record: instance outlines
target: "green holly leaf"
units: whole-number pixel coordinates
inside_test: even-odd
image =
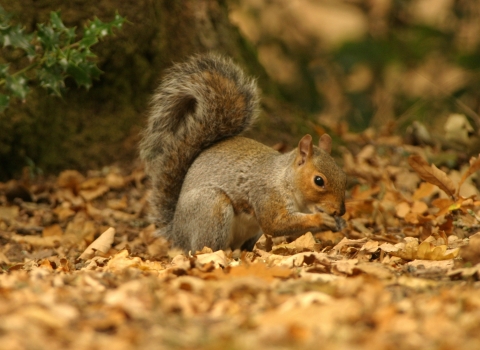
[[[39,68],[37,72],[37,76],[41,86],[45,88],[52,93],[60,97],[62,92],[65,88],[65,86],[63,74],[64,70],[60,65],[54,65],[56,66],[46,67],[46,66]]]
[[[79,47],[82,49],[87,49],[98,42],[97,36],[96,36],[95,32],[89,29],[85,29],[83,33],[83,37],[80,41],[79,43]]]
[[[90,62],[82,62],[78,64],[71,63],[68,65],[67,72],[76,82],[79,86],[83,86],[87,89],[91,88],[92,83],[92,79],[98,78],[102,72],[94,63]]]
[[[65,89],[65,79],[68,75],[73,78],[79,86],[90,88],[93,80],[100,76],[101,72],[93,61],[96,56],[90,49],[92,45],[96,44],[100,39],[112,33],[113,29],[121,27],[125,19],[116,13],[114,20],[105,24],[96,17],[85,26],[83,35],[80,40],[76,40],[76,29],[66,27],[62,20],[59,12],[51,12],[49,24],[38,24],[36,33],[27,34],[21,26],[11,24],[11,15],[3,10],[0,4],[0,46],[10,46],[23,50],[30,59],[30,64],[19,68],[11,73],[9,64],[0,64],[0,86],[4,85],[4,94],[0,94],[0,112],[8,107],[11,97],[15,96],[24,101],[29,91],[29,79],[56,95],[60,96]],[[24,75],[23,72],[32,72],[37,75]],[[31,43],[35,41],[35,46]]]
[[[44,24],[38,24],[38,28],[37,35],[40,42],[44,50],[53,50],[54,48],[59,46],[60,42],[60,35],[50,26],[48,26]]]
[[[71,44],[74,40],[76,36],[75,30],[76,28],[75,27],[71,28],[67,28],[62,21],[60,17],[60,12],[51,12],[50,16],[50,20],[51,26],[60,36],[60,38],[64,38],[67,45]]]
[[[51,12],[50,15],[50,21],[54,29],[59,29],[63,30],[66,29],[66,28],[61,19],[59,14],[61,13],[57,12]]]
[[[22,100],[22,101],[25,100],[26,96],[27,95],[29,90],[27,84],[28,82],[26,78],[22,75],[16,76],[11,76],[11,75],[6,77],[6,89]]]
[[[35,56],[35,49],[31,42],[33,38],[33,34],[25,34],[23,29],[18,25],[14,27],[9,27],[5,29],[0,31],[0,43],[5,47],[10,46],[24,50],[30,57]]]
[[[80,44],[80,48],[88,48],[97,43],[99,39],[104,37],[113,33],[113,28],[120,29],[125,21],[125,18],[121,17],[117,12],[114,19],[114,20],[110,22],[105,23],[97,18],[87,24],[84,29],[82,41],[81,39]]]

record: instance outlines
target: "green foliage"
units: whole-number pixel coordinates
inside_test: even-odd
[[[87,23],[81,35],[77,37],[76,28],[67,28],[62,21],[58,12],[51,12],[49,22],[45,24],[38,24],[35,32],[27,34],[21,26],[12,24],[11,15],[0,6],[0,44],[3,50],[14,50],[16,55],[9,55],[15,58],[14,62],[1,62],[0,67],[0,112],[6,110],[13,96],[24,101],[29,91],[29,86],[37,84],[46,89],[53,95],[60,96],[65,89],[65,78],[72,77],[78,85],[89,89],[92,84],[92,79],[98,78],[101,73],[94,60],[97,56],[90,50],[101,38],[112,34],[114,28],[119,29],[126,20],[117,13],[113,21],[104,23],[97,18]],[[14,63],[15,69],[11,69]]]

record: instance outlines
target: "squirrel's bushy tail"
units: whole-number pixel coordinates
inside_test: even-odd
[[[240,134],[251,125],[257,114],[258,96],[255,82],[244,75],[241,69],[230,60],[213,54],[195,56],[183,63],[175,65],[168,71],[154,95],[147,128],[144,133],[140,146],[140,156],[146,162],[148,174],[152,181],[151,203],[155,222],[161,228],[172,221],[180,192],[187,171],[201,151],[220,140]]]

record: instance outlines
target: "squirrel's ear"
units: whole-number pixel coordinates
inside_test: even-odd
[[[319,140],[319,148],[323,150],[329,154],[331,153],[331,149],[332,141],[331,137],[327,134],[326,133],[322,135]]]
[[[297,155],[296,160],[296,164],[299,165],[303,165],[307,160],[313,153],[312,136],[308,134],[307,133],[300,141],[298,145]]]

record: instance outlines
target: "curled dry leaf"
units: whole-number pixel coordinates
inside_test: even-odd
[[[276,245],[272,248],[272,253],[282,255],[293,254],[301,252],[308,250],[313,251],[316,242],[311,232],[307,232],[307,233],[299,237],[294,241],[290,243],[286,244],[282,244]]]
[[[79,257],[81,259],[88,259],[92,257],[97,250],[101,252],[106,253],[110,248],[113,242],[115,234],[115,229],[111,227],[98,237],[95,241],[91,243]]]
[[[408,158],[408,162],[410,165],[417,173],[422,179],[437,186],[441,189],[448,195],[451,197],[453,197],[456,191],[455,185],[445,172],[439,169],[434,165],[428,164],[421,156],[417,155],[412,155]]]
[[[477,171],[480,170],[480,154],[478,158],[472,157],[470,160],[470,166],[464,174],[459,182],[456,194],[458,197],[458,195],[463,184],[468,177]]]
[[[227,259],[224,251],[220,250],[212,253],[199,254],[196,256],[197,260],[196,260],[200,265],[204,265],[210,263],[212,263],[215,268],[217,268],[222,267],[222,268],[227,266]]]
[[[419,245],[417,238],[407,237],[404,243],[399,243],[394,246],[387,243],[380,246],[382,250],[394,256],[396,256],[409,261],[418,259],[425,260],[445,260],[457,258],[459,252],[459,248],[451,249],[446,249],[448,248],[445,244],[439,245],[435,245],[427,239]]]
[[[105,271],[118,272],[128,268],[133,268],[138,269],[142,271],[149,272],[154,272],[158,273],[165,270],[161,263],[156,261],[143,260],[138,257],[134,257],[130,256],[127,250],[124,250],[112,256],[112,257],[108,262]]]
[[[359,250],[363,251],[367,251],[368,253],[372,253],[376,252],[379,248],[379,244],[378,241],[367,241],[364,246]]]

